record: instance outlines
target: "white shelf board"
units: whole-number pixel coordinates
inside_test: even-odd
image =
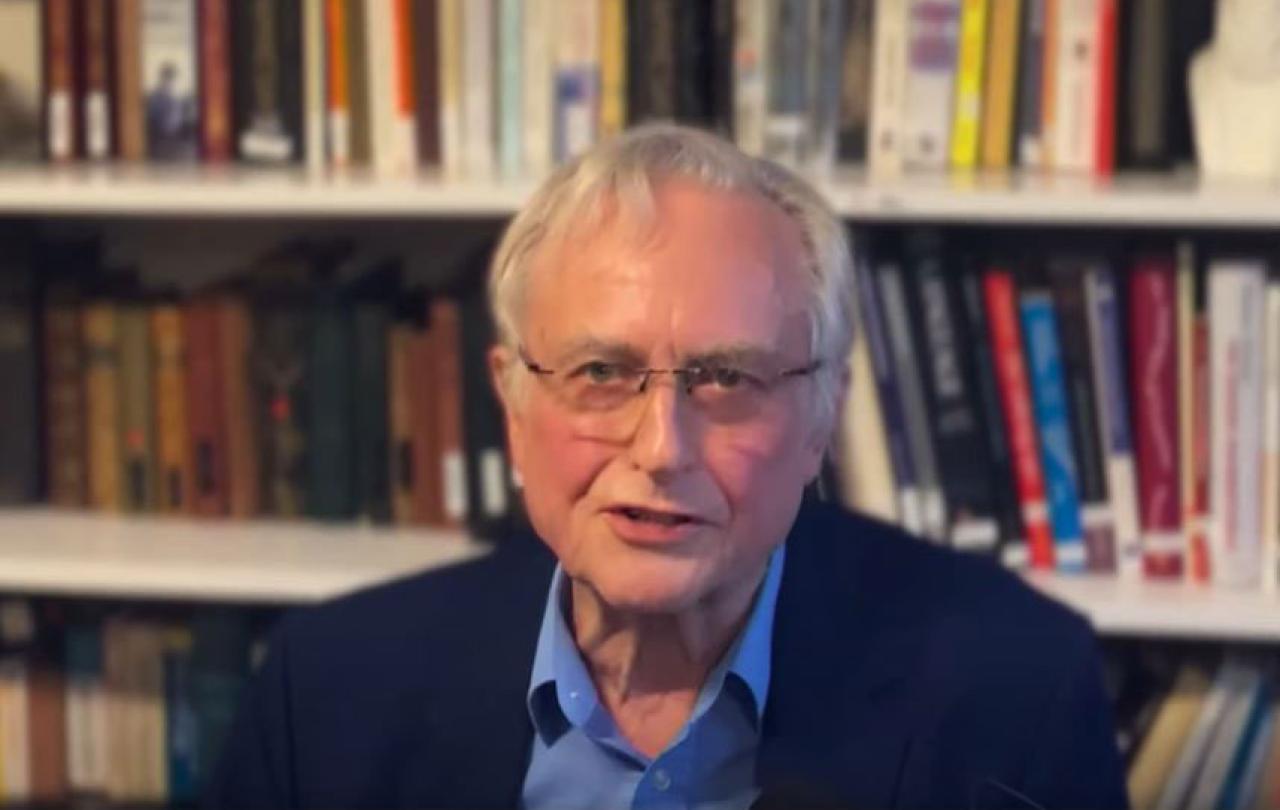
[[[379,177],[366,171],[330,172],[226,166],[84,165],[11,167],[0,169],[0,214],[49,216],[374,218],[505,217],[515,212],[533,193],[535,182],[447,182],[431,172],[409,177]],[[841,215],[856,222],[933,222],[965,224],[1135,225],[1181,227],[1280,227],[1280,185],[1201,183],[1191,174],[1136,174],[1101,180],[1081,176],[1029,174],[909,175],[890,180],[871,180],[861,171],[843,170],[814,181]]]
[[[1115,577],[1048,574],[1030,574],[1027,580],[1043,592],[1069,605],[1089,617],[1100,635],[1266,642],[1280,642],[1280,597],[1258,590],[1232,590],[1188,583],[1124,582]]]
[[[488,549],[458,532],[395,529],[301,522],[250,522],[153,517],[133,517],[34,509],[0,512],[0,591],[50,595],[257,603],[299,603],[331,598],[371,585],[477,557]]]

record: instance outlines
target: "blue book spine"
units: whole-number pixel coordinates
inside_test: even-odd
[[[556,161],[561,162],[566,161],[589,148],[596,141],[596,100],[598,96],[598,72],[595,65],[571,65],[558,67],[555,78],[555,111],[554,144]]]
[[[1106,440],[1109,453],[1131,455],[1133,451],[1124,362],[1124,345],[1121,338],[1117,296],[1112,269],[1103,267],[1095,271],[1096,304],[1098,321],[1103,349],[1104,379],[1103,393],[1108,420]]]
[[[1083,571],[1086,559],[1080,508],[1077,471],[1073,455],[1069,408],[1063,374],[1056,318],[1051,296],[1047,292],[1031,291],[1020,296],[1020,313],[1031,380],[1033,404],[1040,437],[1041,453],[1058,569],[1067,572]]]
[[[867,341],[884,421],[895,480],[900,492],[905,488],[915,488],[915,474],[907,444],[905,424],[883,317],[870,268],[861,256],[855,263],[855,275],[862,319],[862,335]]]
[[[199,771],[199,731],[191,687],[191,658],[189,649],[169,648],[165,655],[166,745],[168,754],[169,800],[175,804],[193,804],[199,799],[201,778]]]
[[[1241,806],[1241,792],[1244,787],[1245,774],[1261,729],[1270,710],[1270,692],[1267,686],[1267,680],[1264,676],[1260,681],[1254,692],[1248,718],[1236,746],[1228,772],[1218,802],[1213,806],[1229,810],[1235,810]]]

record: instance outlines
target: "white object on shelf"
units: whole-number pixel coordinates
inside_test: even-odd
[[[154,517],[131,517],[41,509],[0,512],[0,592],[77,596],[256,603],[291,603],[319,601],[372,585],[479,557],[489,547],[467,539],[461,532],[383,528],[301,522],[246,522]]]
[[[1063,602],[1089,617],[1100,635],[1272,642],[1280,641],[1280,599],[1259,589],[1232,590],[1188,583],[1126,582],[1115,577],[1093,576],[1072,576],[1036,573],[1026,579],[1040,591]]]

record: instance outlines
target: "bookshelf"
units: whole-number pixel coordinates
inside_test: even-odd
[[[245,604],[298,604],[334,597],[368,586],[474,558],[486,552],[488,547],[457,532],[364,527],[292,521],[202,521],[180,518],[121,516],[35,508],[0,512],[0,593]]]
[[[535,182],[449,182],[432,172],[410,177],[380,177],[369,172],[316,172],[300,169],[267,170],[228,166],[167,167],[141,164],[133,166],[36,166],[0,170],[0,215],[57,217],[92,216],[140,217],[349,219],[362,220],[433,217],[462,218],[504,218],[516,212],[536,188]],[[814,181],[843,217],[859,223],[934,223],[1002,225],[1280,228],[1280,187],[1267,184],[1200,183],[1192,173],[1123,174],[1110,179],[1031,173],[955,175],[908,175],[892,180],[872,180],[863,171],[847,170]]]

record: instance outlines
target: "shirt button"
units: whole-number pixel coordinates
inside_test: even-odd
[[[670,788],[672,782],[669,774],[666,770],[659,768],[653,772],[652,780],[655,788],[659,791],[664,792]]]

